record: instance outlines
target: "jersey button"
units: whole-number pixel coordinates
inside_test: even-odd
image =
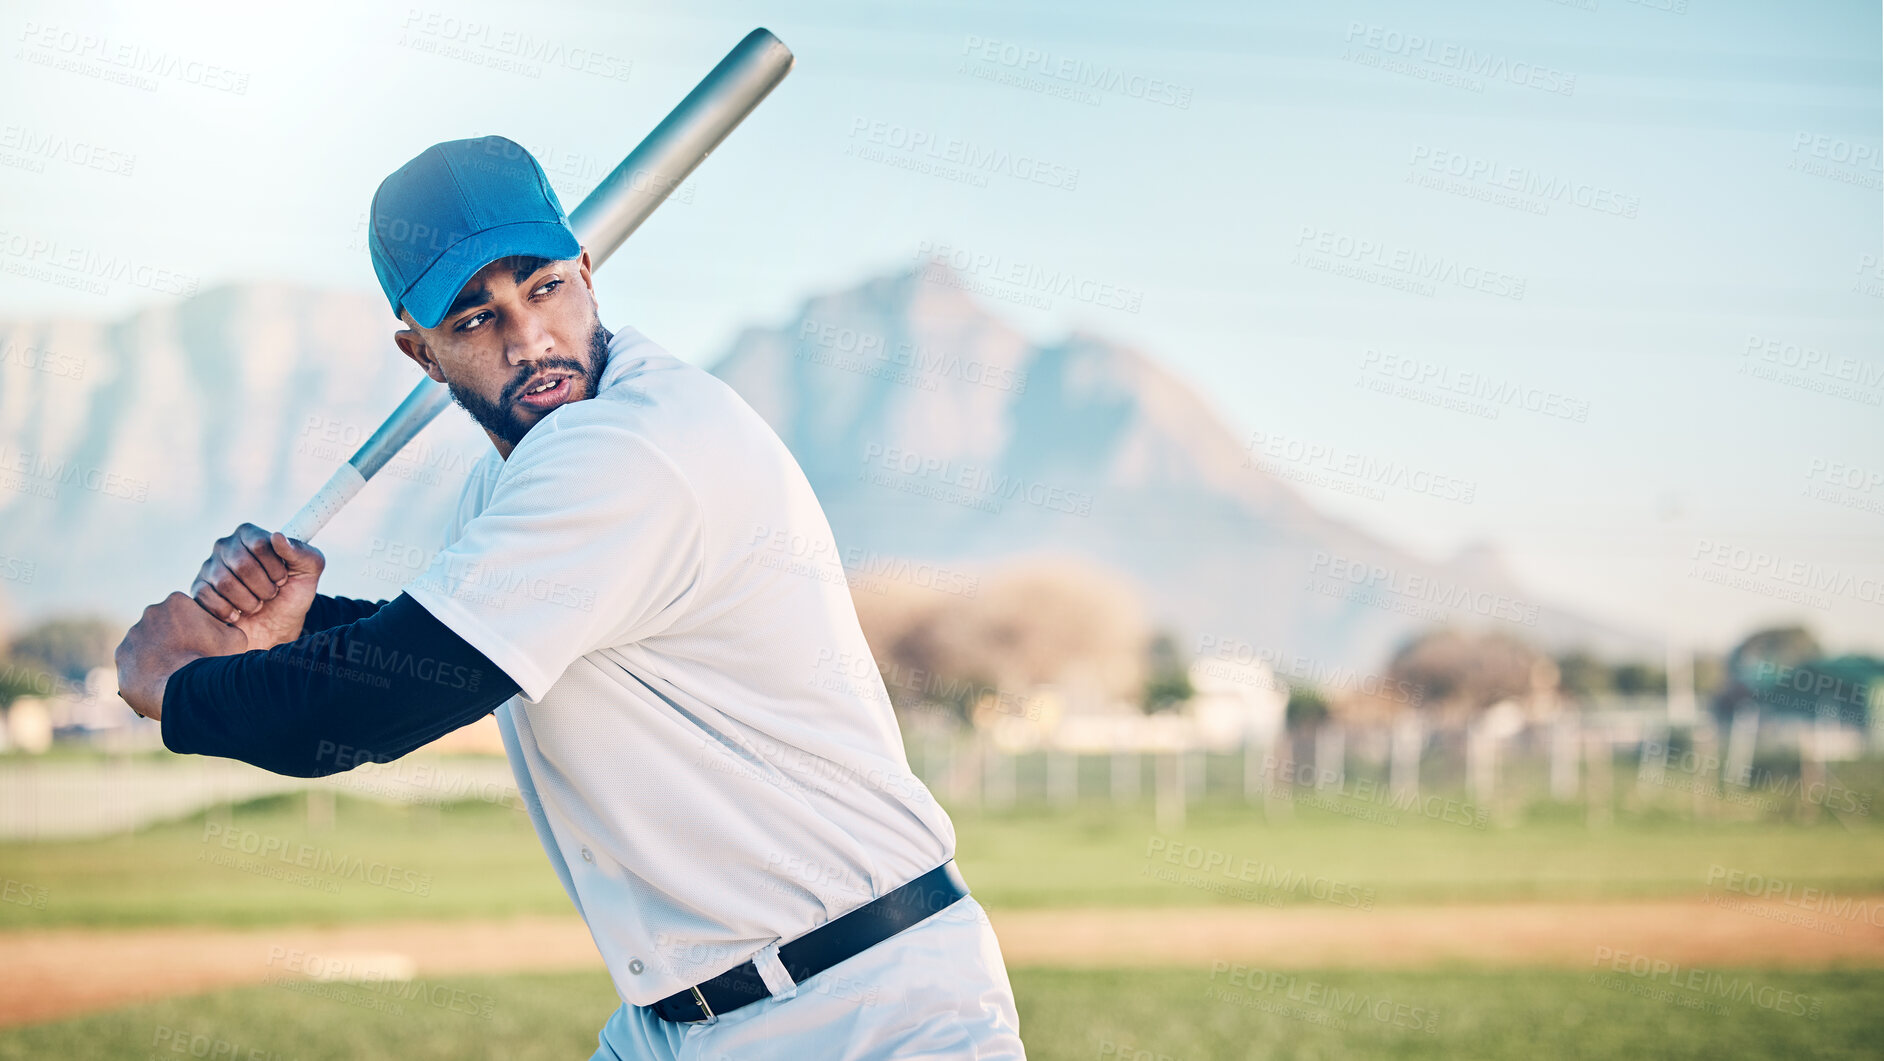
[[[635,958],[630,960],[629,967],[631,973],[638,975],[644,971],[645,967],[644,963],[639,958]]]
[[[586,862],[593,863],[595,860],[592,850],[587,846],[583,846],[580,852],[582,859]]]

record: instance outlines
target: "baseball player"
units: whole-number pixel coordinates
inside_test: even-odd
[[[909,768],[887,695],[859,626],[827,520],[798,464],[769,426],[729,387],[628,327],[612,332],[600,324],[589,263],[536,159],[504,137],[437,143],[384,180],[372,201],[371,259],[396,317],[398,348],[451,392],[489,436],[493,449],[470,477],[440,551],[395,600],[374,602],[318,594],[323,558],[311,545],[246,524],[218,542],[190,588],[146,609],[116,652],[122,695],[138,713],[159,720],[169,750],[239,759],[278,773],[314,777],[398,757],[494,711],[520,791],[551,863],[596,943],[624,1004],[605,1022],[594,1058],[1021,1058],[1012,992],[995,935],[953,864],[952,822]],[[816,394],[804,394],[799,415],[817,415]]]

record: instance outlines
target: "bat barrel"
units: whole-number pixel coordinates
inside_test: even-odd
[[[362,477],[369,479],[382,468],[433,419],[451,404],[451,396],[446,386],[427,377],[421,380],[395,410],[363,444],[348,462],[356,468]]]
[[[571,227],[598,264],[620,246],[700,163],[758,106],[792,69],[795,56],[772,32],[759,27],[742,40],[597,187],[571,215]]]
[[[395,410],[281,531],[289,537],[303,541],[309,540],[388,462],[452,401],[447,386],[424,377]]]

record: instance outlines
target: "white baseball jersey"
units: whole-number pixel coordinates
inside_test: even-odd
[[[615,334],[597,396],[558,408],[534,426],[506,461],[492,452],[469,481],[445,547],[406,592],[518,683],[523,691],[497,710],[512,765],[544,847],[590,930],[624,1001],[644,1006],[733,967],[780,940],[791,940],[952,858],[956,838],[950,820],[908,766],[890,702],[860,628],[829,524],[799,465],[772,429],[724,382],[668,353],[631,328]]]

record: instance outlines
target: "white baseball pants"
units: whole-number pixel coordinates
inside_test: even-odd
[[[706,1023],[669,1023],[643,1008],[624,1004],[605,1023],[592,1061],[755,1061],[777,1058],[781,1061],[887,1061],[891,1059],[1024,1059],[1013,995],[997,939],[984,911],[971,895],[913,927],[788,990]]]

